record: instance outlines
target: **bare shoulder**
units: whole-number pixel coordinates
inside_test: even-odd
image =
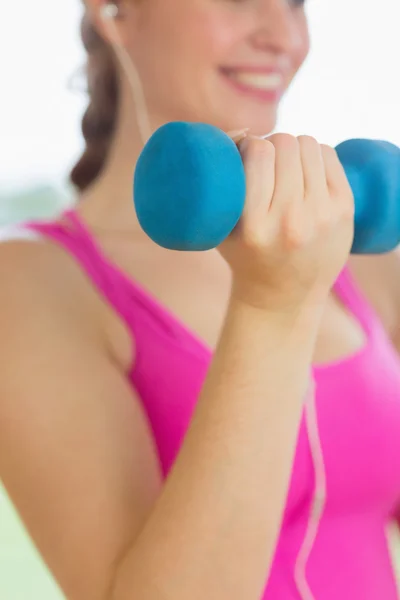
[[[86,278],[73,259],[59,246],[47,240],[38,238],[36,239],[11,237],[0,240],[0,259],[1,287],[2,293],[0,298],[2,310],[15,310],[29,300],[23,292],[30,292],[35,298],[39,298],[46,302],[54,302],[67,301],[68,296],[74,297],[78,300],[82,300],[85,295],[89,300],[89,287],[85,282]],[[74,315],[84,308],[86,303],[81,304],[76,301]],[[16,306],[7,303],[10,299],[19,300]]]
[[[158,493],[160,481],[156,451],[140,399],[119,364],[110,353],[96,314],[103,309],[94,291],[87,283],[85,276],[66,254],[45,243],[12,241],[0,244],[0,365],[0,477],[35,543],[68,599],[104,598],[112,580],[114,567],[140,528]]]
[[[12,326],[14,336],[20,332],[22,336],[27,329],[39,320],[42,328],[52,328],[53,334],[57,333],[57,325],[61,326],[61,322],[80,328],[81,333],[97,337],[97,342],[104,345],[123,364],[131,364],[133,343],[131,336],[117,315],[95,288],[81,267],[73,257],[59,245],[40,237],[29,236],[29,231],[27,236],[4,238],[0,237],[0,319],[2,327]]]
[[[371,256],[352,256],[350,260],[350,269],[360,288],[363,292],[380,317],[388,333],[395,343],[399,346],[400,314],[400,249],[386,254]]]

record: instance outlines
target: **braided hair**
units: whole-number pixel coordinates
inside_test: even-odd
[[[70,180],[78,190],[82,192],[91,185],[100,174],[106,162],[117,123],[120,91],[117,67],[112,50],[99,34],[86,13],[82,18],[81,31],[82,41],[87,54],[86,72],[89,103],[82,120],[82,132],[85,142],[84,152],[72,170],[70,176]]]

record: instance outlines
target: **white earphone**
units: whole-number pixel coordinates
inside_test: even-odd
[[[115,20],[120,14],[120,7],[113,1],[104,3],[100,10],[100,16],[104,23],[104,25],[107,30],[108,37],[119,60],[126,74],[131,89],[136,110],[137,122],[139,131],[143,145],[146,144],[152,133],[146,101],[143,88],[139,74],[134,63],[125,48],[121,40]]]
[[[106,2],[108,3],[103,4],[100,10],[100,15],[102,19],[106,21],[114,19],[118,16],[119,11],[118,7],[115,3],[111,2]]]

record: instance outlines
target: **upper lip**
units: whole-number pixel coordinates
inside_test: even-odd
[[[243,72],[259,74],[278,74],[284,76],[284,72],[283,69],[276,66],[266,66],[246,65],[241,66],[229,67],[222,68],[224,72]]]

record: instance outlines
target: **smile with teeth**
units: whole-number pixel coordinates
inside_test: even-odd
[[[256,90],[265,91],[276,91],[282,88],[283,82],[283,78],[281,74],[277,73],[254,73],[246,72],[230,71],[225,74],[232,80],[243,86]]]

